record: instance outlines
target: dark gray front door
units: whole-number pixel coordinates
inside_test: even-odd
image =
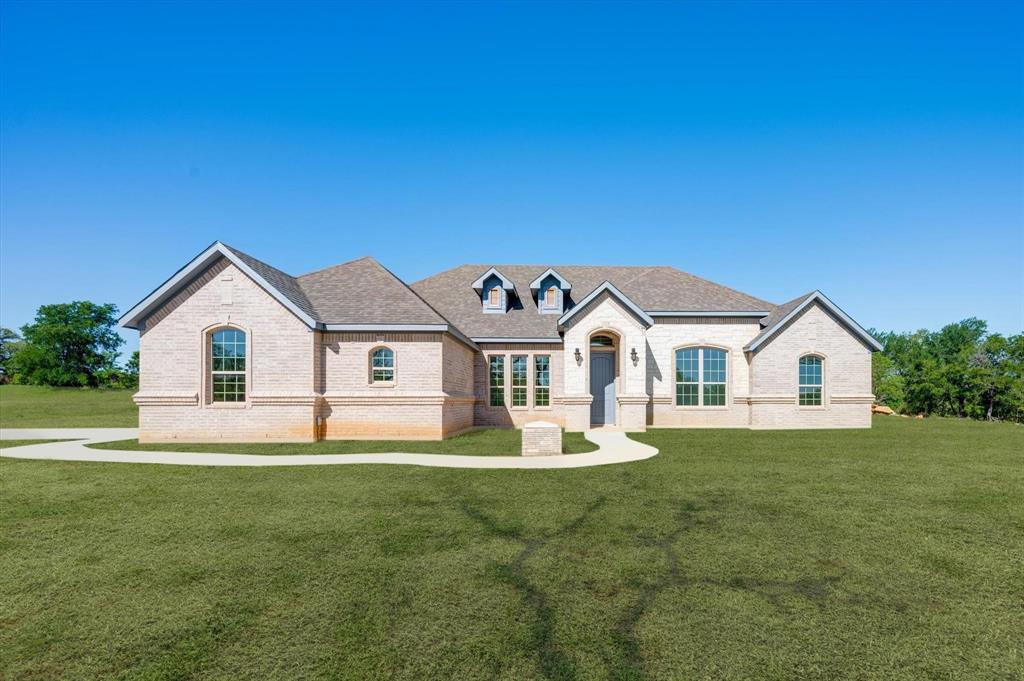
[[[590,362],[590,389],[593,400],[591,407],[591,423],[596,425],[615,424],[615,369],[614,364],[615,352],[592,352]]]

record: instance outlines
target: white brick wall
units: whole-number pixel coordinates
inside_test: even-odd
[[[482,344],[480,353],[474,355],[475,394],[477,399],[474,414],[475,426],[506,427],[520,427],[526,423],[537,420],[550,421],[563,426],[564,420],[563,405],[558,397],[563,394],[564,386],[563,352],[560,346],[555,344]],[[528,382],[527,387],[528,403],[527,407],[511,407],[511,359],[512,355],[528,355]],[[488,361],[491,355],[505,356],[505,405],[501,407],[489,407]],[[550,356],[550,406],[538,408],[535,403],[535,369],[534,358],[538,355]]]
[[[749,419],[749,409],[745,401],[737,402],[741,398],[746,398],[750,393],[748,360],[742,348],[760,332],[760,326],[756,318],[713,319],[697,317],[684,318],[658,318],[656,324],[647,330],[646,336],[649,347],[647,370],[647,390],[652,396],[648,422],[655,427],[747,427]],[[675,402],[675,350],[688,346],[713,346],[727,351],[727,398],[725,407],[677,406]]]
[[[871,427],[871,352],[820,305],[814,304],[791,322],[753,356],[751,373],[753,381],[751,413],[751,428],[820,428]],[[801,407],[797,405],[798,360],[804,354],[818,354],[824,358],[823,407]]]
[[[619,426],[632,430],[642,430],[646,419],[647,344],[643,326],[634,315],[608,294],[602,294],[573,318],[563,337],[568,360],[564,364],[566,430],[578,431],[588,428],[590,423],[590,398],[589,377],[591,336],[599,332],[607,332],[618,340],[616,362],[616,395],[630,399],[616,404],[616,419]],[[578,365],[574,358],[576,348],[580,349],[583,359]],[[637,352],[638,360],[635,366],[630,356],[633,349]]]
[[[562,430],[557,424],[550,422],[536,421],[525,425],[522,429],[522,436],[521,455],[526,456],[540,456],[557,455],[562,453]]]
[[[140,336],[140,439],[144,441],[287,440],[309,440],[314,438],[313,346],[315,337],[311,330],[226,259],[222,259],[146,320]],[[242,405],[211,402],[207,371],[209,330],[233,324],[247,332],[248,365],[247,388],[250,398]],[[274,398],[271,404],[259,404],[255,397]]]

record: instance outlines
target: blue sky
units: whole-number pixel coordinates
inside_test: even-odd
[[[901,330],[932,328],[973,315],[987,320],[994,331],[1021,332],[1024,322],[1024,13],[1017,3],[909,3],[383,4],[17,3],[0,3],[0,325],[19,328],[42,303],[84,299],[115,303],[124,311],[213,240],[222,239],[295,275],[369,253],[409,282],[462,262],[669,264],[777,303],[818,287],[867,327]]]

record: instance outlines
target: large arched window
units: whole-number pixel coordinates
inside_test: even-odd
[[[721,349],[706,347],[691,347],[677,350],[675,354],[676,389],[676,406],[726,406],[727,364],[727,352]]]
[[[813,355],[805,355],[799,359],[798,402],[800,406],[822,406],[823,381],[823,363],[821,357]]]
[[[393,383],[395,378],[395,372],[394,353],[390,348],[384,347],[377,347],[371,353],[371,383]]]
[[[211,368],[212,402],[244,402],[246,398],[246,333],[238,329],[226,328],[211,333]]]

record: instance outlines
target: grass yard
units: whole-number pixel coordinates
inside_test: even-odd
[[[460,470],[371,465],[247,469],[3,460],[0,481],[0,678],[140,679],[449,678],[465,679],[886,678],[1020,678],[1024,667],[1024,429],[1010,425],[878,417],[871,431],[763,432],[737,431],[652,431],[637,438],[662,448],[661,455],[638,463],[576,470]]]
[[[1,385],[0,390],[0,428],[110,427],[136,427],[138,423],[138,411],[131,398],[135,391],[116,389],[59,388],[17,385]]]
[[[29,445],[42,444],[59,441],[61,440],[46,439],[4,439],[0,441],[0,449],[5,449]]]
[[[511,429],[487,429],[468,432],[442,441],[402,441],[356,440],[321,441],[310,443],[140,443],[136,440],[124,440],[87,445],[97,449],[117,450],[255,454],[260,455],[293,455],[375,453],[388,452],[507,456],[521,456],[522,431]],[[583,433],[563,433],[563,453],[569,454],[582,453],[596,450],[597,446],[584,438]]]

